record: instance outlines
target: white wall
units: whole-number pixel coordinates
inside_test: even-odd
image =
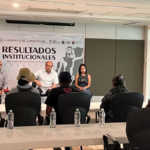
[[[33,25],[29,25],[11,24],[7,24],[6,25],[5,20],[0,20],[0,30],[8,30],[23,31],[38,32],[63,33],[77,33],[84,34],[85,36],[85,38],[102,39],[116,39],[141,40],[145,40],[145,27],[135,26],[128,26],[118,25],[100,24],[92,24],[76,23],[75,27],[71,27],[55,26],[47,26]],[[102,98],[100,97],[95,97],[95,101],[99,101],[99,98]],[[13,67],[14,70],[14,67],[10,66],[10,71]]]
[[[137,26],[132,26],[118,25],[100,24],[92,24],[76,23],[75,27],[71,27],[55,26],[50,26],[42,25],[44,26],[36,25],[31,25],[13,24],[6,24],[4,20],[0,20],[0,30],[13,30],[22,31],[41,32],[48,32],[53,33],[51,32],[60,33],[80,33],[85,35],[85,38],[110,39],[119,39],[144,40],[145,38],[145,27]]]
[[[147,27],[146,30],[146,32],[145,36],[146,34],[145,38],[146,36],[145,41],[145,58],[143,59],[145,59],[144,63],[144,67],[145,71],[144,70],[145,74],[144,78],[145,88],[145,94],[144,92],[145,96],[145,101],[149,101],[148,100],[150,97],[150,28]]]

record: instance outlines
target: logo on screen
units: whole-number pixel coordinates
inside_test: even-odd
[[[0,40],[0,42],[3,42],[4,41],[1,37]]]
[[[70,44],[72,42],[70,41],[66,41],[66,44]]]
[[[55,40],[54,39],[53,44],[60,44],[60,42]]]
[[[4,41],[13,42],[17,41],[18,42],[20,40],[16,39],[8,39]]]
[[[35,42],[39,42],[39,40],[29,40],[27,41],[32,43]]]
[[[48,43],[44,40],[40,40],[40,43],[46,44]]]

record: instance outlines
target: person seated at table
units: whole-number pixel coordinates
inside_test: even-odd
[[[113,115],[111,102],[111,98],[115,95],[120,93],[131,92],[125,87],[124,82],[124,77],[120,74],[115,76],[114,76],[112,80],[112,82],[113,88],[109,90],[107,94],[105,95],[101,101],[102,102],[100,106],[100,110],[102,108],[104,108],[104,110],[106,114],[106,122],[112,122],[113,120],[114,115],[113,117]]]
[[[56,120],[56,124],[62,124],[61,118],[60,117],[58,111],[57,105],[59,96],[62,94],[67,94],[73,92],[80,92],[79,90],[74,88],[70,87],[70,84],[72,80],[71,81],[71,76],[69,72],[64,72],[66,71],[62,72],[61,72],[59,76],[59,81],[60,87],[55,88],[51,90],[45,102],[46,106],[47,104],[46,111],[46,115],[49,116],[50,116],[51,110],[52,112],[52,107],[54,108],[57,115]],[[67,147],[68,148],[64,148],[67,150],[71,149]]]
[[[57,87],[58,81],[58,75],[56,71],[52,69],[53,67],[53,63],[51,61],[47,61],[45,64],[45,69],[41,69],[39,70],[35,73],[36,79],[34,82],[35,82],[38,87],[37,89],[38,89],[41,95],[43,95],[47,96],[50,90]]]
[[[27,107],[32,108],[38,110],[39,108],[39,112],[36,113],[38,114],[40,113],[41,101],[41,97],[38,90],[30,85],[29,86],[29,82],[33,82],[36,79],[34,74],[27,68],[21,68],[17,77],[18,83],[18,85],[10,90],[10,91],[6,96],[6,108],[8,107],[12,107],[8,110],[14,110],[20,107]],[[7,106],[7,101],[11,101],[12,105]],[[14,98],[15,99],[10,99],[10,96],[13,96]],[[35,100],[36,98],[36,102],[37,102],[35,105]],[[28,95],[28,94],[30,94],[30,98]],[[34,100],[34,96],[35,98]],[[27,98],[26,96],[27,95]],[[15,103],[17,104],[14,104]],[[36,123],[36,120],[35,121]]]
[[[91,83],[91,76],[87,73],[87,69],[85,64],[81,64],[79,68],[79,74],[76,75],[75,81],[75,85],[79,90],[89,94],[92,96],[90,89]]]
[[[59,76],[59,81],[60,87],[55,88],[51,90],[45,102],[45,103],[47,106],[46,111],[46,115],[49,116],[50,116],[51,110],[52,112],[52,106],[55,110],[56,114],[58,114],[58,110],[57,105],[58,99],[61,94],[67,94],[73,92],[80,92],[79,90],[71,87],[70,84],[72,80],[71,81],[71,76],[69,72],[63,71],[65,72],[61,72]],[[58,115],[56,120],[56,124],[62,124],[61,120],[59,115]]]

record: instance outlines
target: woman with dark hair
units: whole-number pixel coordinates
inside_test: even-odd
[[[88,73],[87,75],[87,69],[85,64],[81,64],[79,68],[79,74],[76,75],[75,82],[75,86],[82,91],[86,93],[91,94],[90,90],[91,82],[91,77]]]
[[[113,88],[110,90],[109,91],[104,97],[102,100],[102,102],[100,106],[100,110],[102,108],[104,108],[104,110],[106,114],[106,121],[110,122],[112,121],[114,116],[112,111],[111,98],[116,94],[130,92],[125,86],[124,83],[124,79],[122,75],[120,74],[115,76],[114,76],[112,80],[112,84]]]

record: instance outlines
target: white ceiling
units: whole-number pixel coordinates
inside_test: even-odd
[[[150,0],[95,0],[14,0],[0,0],[0,19],[5,19],[26,20],[45,21],[52,22],[50,21],[63,22],[74,22],[95,23],[105,23],[131,25],[149,25],[150,23]],[[20,5],[17,8],[12,5],[16,3]]]

